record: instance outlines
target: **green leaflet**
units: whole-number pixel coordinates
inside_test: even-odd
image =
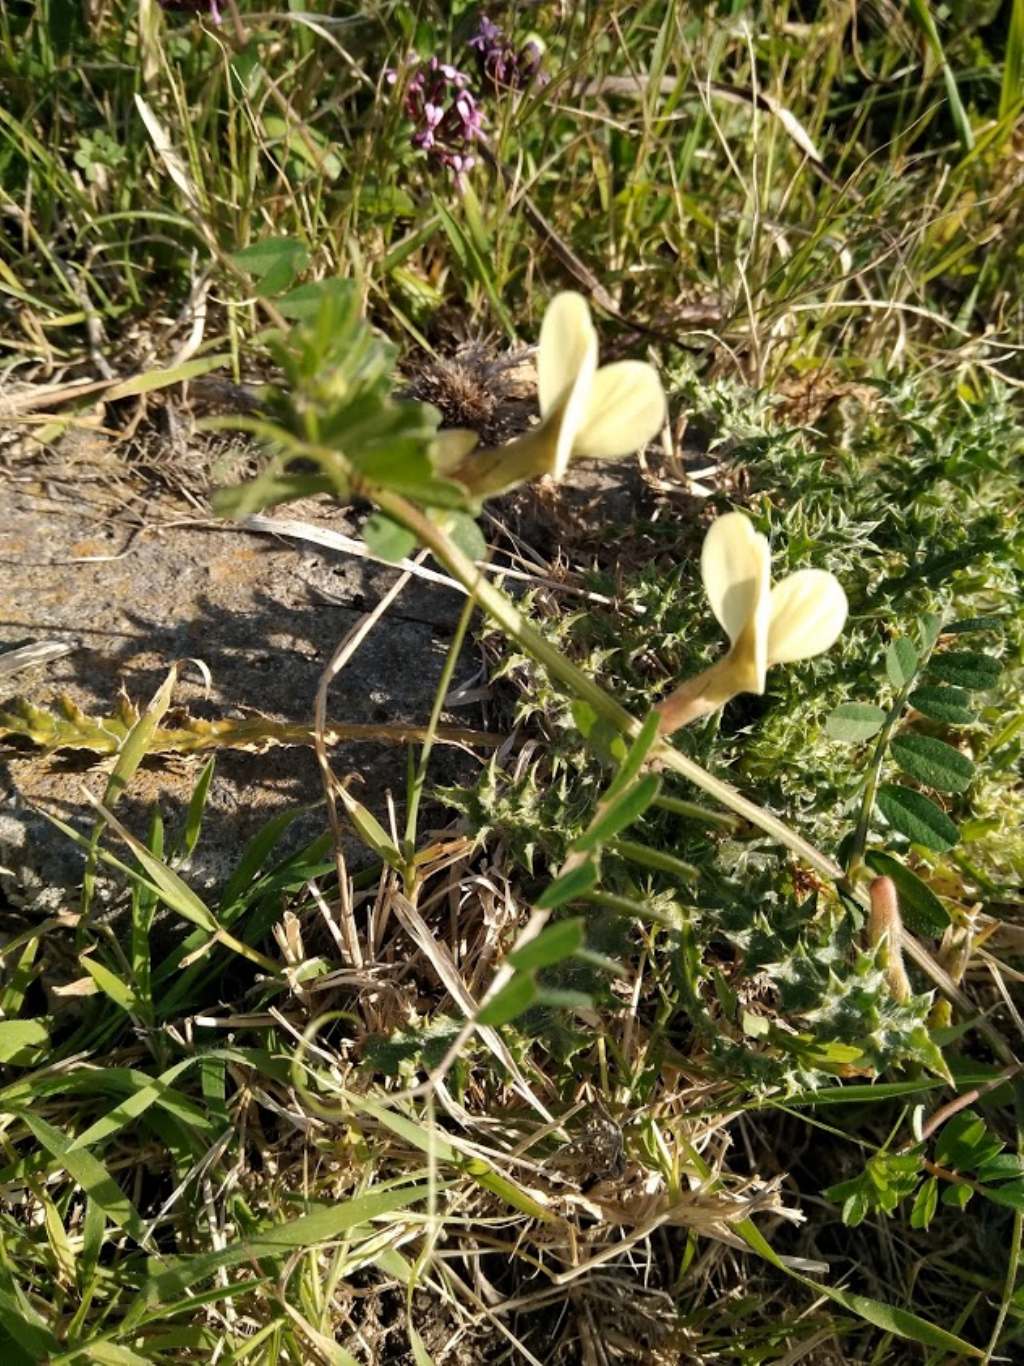
[[[974,773],[974,764],[967,756],[938,738],[907,731],[891,740],[890,750],[900,767],[915,780],[938,791],[956,793],[964,791],[971,783]]]
[[[846,703],[836,707],[826,720],[825,729],[830,738],[850,743],[860,743],[873,737],[881,728],[885,721],[887,713],[880,707],[870,704]]]
[[[885,656],[885,665],[887,676],[894,687],[902,689],[910,683],[917,672],[919,661],[917,649],[911,641],[905,637],[896,639],[888,646]]]
[[[891,826],[911,841],[938,852],[943,852],[957,843],[960,833],[949,817],[928,798],[921,793],[896,784],[883,784],[875,795],[878,807]]]

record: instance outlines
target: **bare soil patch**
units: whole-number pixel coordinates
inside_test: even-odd
[[[73,646],[65,657],[0,678],[0,704],[20,695],[44,707],[65,694],[91,715],[110,715],[121,689],[139,706],[150,698],[173,660],[201,659],[213,680],[208,691],[198,665],[184,665],[175,701],[197,716],[213,719],[257,713],[279,720],[310,724],[319,676],[337,643],[394,582],[396,571],[355,557],[206,520],[199,500],[192,506],[125,465],[109,448],[92,444],[71,458],[18,460],[0,486],[0,650],[45,638]],[[413,580],[331,688],[330,719],[345,723],[425,722],[458,612],[460,595],[442,585]],[[101,797],[110,763],[81,753],[49,755],[8,743],[0,751],[0,860],[9,892],[29,902],[47,886],[73,886],[81,869],[78,852],[33,809],[37,803],[84,829],[92,822],[82,787]],[[203,834],[191,873],[202,881],[215,881],[229,871],[243,842],[279,808],[318,801],[322,788],[313,753],[306,747],[276,747],[261,753],[220,753]],[[156,800],[170,822],[180,818],[206,756],[165,756],[147,761],[122,803],[130,825]],[[356,773],[359,797],[385,821],[389,792],[400,801],[406,757],[400,745],[342,745],[332,757],[338,774]],[[354,522],[340,510],[319,503],[304,511],[322,525],[351,535]],[[449,780],[473,762],[450,749],[438,754]],[[307,838],[324,827],[322,811],[297,822],[292,838]],[[460,712],[457,724],[476,723]]]

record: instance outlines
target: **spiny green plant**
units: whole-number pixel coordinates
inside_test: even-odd
[[[625,835],[659,799],[661,781],[646,765],[677,768],[681,755],[657,739],[668,715],[654,711],[642,727],[625,723],[616,707],[506,601],[495,595],[445,534],[445,518],[428,477],[408,482],[409,453],[402,463],[371,463],[359,452],[358,439],[376,425],[345,421],[354,388],[344,378],[345,356],[331,349],[332,327],[299,325],[286,366],[293,386],[275,396],[278,423],[257,428],[281,450],[267,478],[221,500],[225,509],[322,490],[326,480],[340,498],[359,492],[375,501],[387,521],[417,536],[479,599],[498,624],[558,684],[577,694],[570,714],[582,740],[618,772],[581,830],[568,842],[558,875],[534,901],[534,913],[472,1018],[464,1025],[431,1075],[442,1078],[474,1030],[496,1030],[540,1007],[592,1010],[595,998],[579,989],[580,975],[572,960],[615,971],[615,963],[588,941],[583,918],[551,915],[579,901],[602,904],[641,923],[654,920],[648,950],[652,965],[678,960],[686,980],[678,985],[689,1027],[702,1035],[712,1057],[741,1051],[750,1082],[761,1059],[761,1084],[805,1088],[830,1074],[869,1074],[909,1061],[948,1072],[928,1027],[931,995],[893,999],[883,943],[874,951],[837,953],[837,925],[828,912],[821,919],[833,951],[824,972],[803,972],[800,1026],[751,1010],[708,954],[721,934],[699,884],[707,876],[712,905],[716,897],[714,865],[697,868],[655,843]],[[597,352],[585,313],[555,304],[540,349],[543,424],[509,448],[508,470],[502,471],[502,452],[434,458],[471,509],[480,496],[536,472],[561,473],[574,449],[600,447],[603,438],[583,436],[590,423],[610,421],[616,405],[645,407],[629,388],[646,373],[621,367],[595,401],[591,394]],[[737,648],[750,632],[730,605],[732,588],[752,595],[750,611],[758,620],[768,609],[767,542],[751,533],[760,567],[749,582],[738,568],[715,578],[706,559],[706,580],[713,603],[725,593],[726,607],[716,607]],[[344,806],[374,850],[399,873],[403,870],[402,851],[350,797]],[[648,885],[653,875],[673,890],[676,906],[649,910],[634,869]],[[783,977],[794,958],[812,962],[807,946],[774,941],[771,969]],[[544,403],[545,359],[557,334],[560,350],[558,387]],[[435,504],[427,519],[382,487],[382,479]],[[769,831],[773,823],[731,793],[725,803]],[[816,652],[836,637],[832,625],[809,650],[779,648],[779,658]],[[377,527],[377,546],[405,554],[410,545]],[[311,459],[319,469],[290,486],[295,458]],[[772,654],[766,618],[754,655]],[[738,684],[754,691],[764,687],[763,670]],[[341,438],[343,449],[323,448],[327,432]],[[659,1031],[672,1036],[672,1013],[662,1016]],[[703,774],[696,781],[718,796],[717,785]],[[617,438],[610,439],[607,453],[618,454]],[[804,906],[803,922],[820,920]],[[565,1057],[564,1043],[550,1043]]]
[[[663,774],[679,773],[827,874],[842,871],[787,827],[665,742],[666,714],[651,710],[641,725],[488,583],[456,540],[471,538],[472,514],[493,485],[502,452],[483,452],[477,465],[459,433],[454,463],[429,409],[390,394],[390,355],[357,316],[352,291],[332,282],[300,296],[300,317],[289,332],[271,340],[286,381],[269,393],[264,415],[237,420],[271,447],[270,464],[253,482],[221,495],[221,508],[244,511],[328,490],[341,501],[360,496],[375,502],[381,519],[372,535],[379,552],[405,553],[409,534],[428,547],[509,635],[573,699],[570,713],[580,739],[612,776],[565,850],[556,875],[533,901],[533,911],[477,1002],[463,1002],[467,1017],[427,1079],[432,1096],[474,1034],[503,1065],[513,1086],[546,1115],[503,1032],[522,1020],[525,1064],[545,1012],[585,1013],[610,1002],[605,983],[625,972],[626,936],[606,936],[601,924],[632,922],[645,937],[651,978],[640,999],[652,1008],[649,1049],[674,1051],[680,1028],[693,1032],[693,1064],[715,1073],[728,1058],[751,1089],[812,1086],[828,1075],[868,1074],[912,1061],[946,1073],[926,1024],[930,996],[893,1000],[882,952],[858,949],[856,918],[834,894],[790,910],[797,938],[788,945],[761,919],[762,973],[785,980],[787,963],[814,954],[803,937],[821,934],[832,950],[819,971],[802,973],[803,999],[792,1016],[758,1007],[749,990],[751,963],[729,962],[726,922],[751,895],[746,861],[704,857],[701,866],[684,860],[664,838],[647,838],[646,817],[662,796]],[[661,421],[662,404],[650,401],[651,371],[631,361],[597,371],[596,338],[584,307],[564,297],[553,305],[540,350],[541,385],[551,384],[541,425],[509,446],[509,483],[537,473],[560,473],[575,452],[620,454],[624,441]],[[124,740],[91,841],[57,822],[88,851],[87,883],[98,863],[122,867],[98,842],[104,827],[117,833],[138,861],[139,912],[147,923],[156,896],[196,927],[172,963],[187,970],[162,997],[161,1009],[179,1007],[200,962],[223,950],[261,970],[260,1004],[284,989],[301,993],[325,968],[282,929],[283,966],[238,934],[234,904],[219,914],[193,893],[163,859],[127,832],[110,810],[152,738],[168,703],[173,677]],[[404,1108],[341,1088],[312,1056],[294,1060],[292,1074],[309,1107],[325,1116],[364,1113],[527,1214],[543,1207],[491,1163],[472,1160],[438,1132],[426,1138]],[[407,932],[425,944],[418,904],[425,872],[413,852],[414,825],[401,843],[346,789],[330,782],[327,799],[343,809],[357,835],[400,882],[404,895],[392,903]],[[843,1306],[935,1346],[958,1341],[928,1323],[826,1286],[823,1293]],[[753,594],[750,609],[757,621],[769,610],[767,543],[749,531],[758,553],[755,579],[706,576],[712,601],[736,588]],[[95,962],[87,972],[98,989],[129,1011],[147,1012],[131,976]],[[547,1033],[546,1052],[565,1063],[580,1046],[570,1032]],[[748,1219],[744,1237],[756,1253],[783,1266]],[[356,964],[362,949],[351,916],[341,933]],[[721,604],[717,608],[736,643],[748,629]],[[688,804],[668,795],[663,815],[688,814]],[[41,1123],[28,1127],[45,1147],[59,1140]],[[658,1011],[656,1001],[669,985],[677,1005]],[[611,916],[566,914],[573,907],[595,908]],[[740,680],[745,689],[765,686],[759,674]],[[758,634],[753,655],[771,646]],[[294,291],[277,302],[294,308]]]
[[[127,698],[121,698],[113,715],[98,717],[88,715],[68,696],[60,696],[51,707],[43,707],[25,698],[15,698],[0,707],[0,735],[25,740],[47,752],[62,750],[83,750],[99,755],[119,754],[130,731],[139,719],[139,710]],[[173,723],[156,727],[148,741],[147,752],[189,754],[207,750],[236,749],[258,752],[277,745],[313,745],[318,737],[314,726],[274,721],[265,717],[207,719],[194,717],[178,709],[167,719]],[[331,745],[350,740],[374,740],[405,744],[423,740],[429,735],[426,727],[379,724],[327,724],[322,733],[323,742]],[[483,732],[440,726],[431,733],[438,743],[494,745],[498,737],[488,738]]]

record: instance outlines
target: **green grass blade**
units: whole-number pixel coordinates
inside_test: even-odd
[[[154,1087],[156,1103],[184,1125],[194,1127],[202,1133],[212,1133],[212,1127],[206,1113],[197,1103],[166,1085],[164,1079],[173,1072],[173,1068],[156,1079],[138,1069],[112,1066],[103,1068],[31,1076],[9,1085],[0,1092],[0,1106],[13,1110],[33,1106],[52,1096],[79,1097],[133,1097]],[[231,1059],[257,1068],[262,1059],[249,1050],[229,1053]],[[271,1067],[267,1075],[277,1076]],[[72,1147],[82,1141],[82,1134]],[[264,1063],[271,1062],[268,1055]]]
[[[150,1106],[160,1102],[166,1103],[173,1090],[170,1083],[199,1060],[195,1058],[187,1058],[174,1065],[148,1084],[144,1085],[77,1136],[69,1146],[70,1151],[91,1146],[104,1141],[123,1127],[141,1116]],[[179,1093],[176,1097],[176,1111],[180,1117],[187,1114],[192,1125],[210,1133],[214,1127],[204,1112]]]
[[[134,881],[138,881],[155,893],[173,910],[212,935],[219,930],[215,918],[198,896],[170,869],[160,860],[153,857],[145,847],[125,830],[101,804],[92,799],[92,803],[102,814],[106,823],[116,830],[139,860],[147,876],[142,875],[104,850],[97,850],[98,858]],[[81,847],[90,848],[90,843],[69,825],[49,813],[44,812],[48,820]]]
[[[230,908],[239,901],[260,872],[273,850],[294,821],[311,810],[309,806],[284,809],[271,817],[244,846],[237,864],[224,888],[220,903],[224,920],[230,921]]]
[[[215,768],[216,760],[214,755],[205,764],[196,782],[187,807],[180,848],[177,852],[180,857],[187,858],[193,853],[198,841]]]
[[[118,755],[104,792],[103,805],[110,809],[115,806],[149,749],[153,734],[169,708],[177,676],[177,666],[172,666],[162,684],[130,730],[119,748]],[[95,824],[90,841],[82,887],[81,918],[78,935],[79,944],[83,942],[95,885],[96,854],[106,823],[102,816]]]
[[[434,206],[454,253],[468,276],[473,277],[483,288],[498,319],[511,340],[516,340],[517,335],[514,323],[499,292],[491,270],[480,254],[470,235],[466,233],[440,198],[435,197]]]
[[[941,38],[930,7],[929,0],[909,0],[908,8],[912,17],[922,33],[933,57],[941,68],[951,114],[963,152],[968,154],[974,146],[974,134],[960,95],[956,80],[945,54]]]
[[[984,1352],[955,1335],[910,1312],[868,1297],[837,1289],[793,1270],[776,1253],[751,1220],[747,1219],[732,1225],[753,1251],[817,1294],[822,1295],[849,1312],[884,1331],[923,1345],[972,1359],[982,1359]]]
[[[33,965],[39,945],[39,938],[32,938],[25,944],[18,962],[0,993],[0,1019],[9,1020],[19,1014],[24,1003],[25,994],[34,976]]]
[[[363,1111],[419,1150],[468,1174],[481,1185],[515,1208],[531,1217],[547,1222],[554,1217],[536,1198],[490,1164],[480,1158],[461,1153],[437,1128],[431,1129],[422,1123],[377,1102],[368,1096],[353,1095],[348,1096],[349,1102],[357,1109]]]
[[[48,1021],[41,1018],[19,1020],[0,1020],[0,1064],[27,1066],[36,1061],[39,1051],[50,1045],[50,1030]]]
[[[23,1297],[19,1298],[5,1289],[0,1288],[0,1327],[6,1334],[10,1343],[15,1345],[22,1354],[17,1360],[31,1362],[48,1362],[60,1351],[60,1343],[46,1326],[44,1321]]]
[[[139,883],[132,886],[131,913],[130,958],[134,989],[140,1003],[140,1010],[147,1024],[152,1024],[155,1015],[152,990],[152,972],[150,934],[158,899],[157,895]],[[162,816],[158,805],[154,803],[151,814],[147,845],[154,857],[161,860],[164,850],[164,829]]]
[[[27,1111],[20,1114],[20,1118],[36,1139],[67,1172],[87,1196],[93,1199],[110,1220],[122,1228],[139,1243],[144,1245],[145,1235],[144,1223],[131,1201],[123,1192],[103,1163],[87,1150],[73,1147],[60,1130],[38,1116]]]
[[[101,1366],[146,1366],[154,1360],[151,1356],[144,1357],[124,1346],[102,1338],[95,1338],[76,1347],[72,1350],[52,1358],[51,1366],[58,1366],[58,1363],[94,1362]]]
[[[231,359],[229,355],[222,354],[193,360],[165,370],[150,370],[127,379],[106,393],[105,398],[110,401],[133,397],[178,385],[206,374],[215,369],[227,366]]]
[[[132,989],[128,983],[104,964],[88,955],[84,955],[78,960],[98,988],[123,1011],[130,1014],[138,1009],[138,1002]]]
[[[1005,56],[999,110],[1000,118],[1005,118],[1013,113],[1024,99],[1024,0],[1012,0],[1012,4]]]
[[[317,1209],[296,1219],[266,1228],[215,1253],[174,1259],[144,1283],[139,1293],[139,1300],[144,1303],[164,1301],[221,1270],[246,1262],[264,1259],[273,1260],[291,1253],[333,1241],[374,1220],[386,1217],[427,1199],[430,1189],[425,1183],[408,1186],[372,1190],[338,1205]]]

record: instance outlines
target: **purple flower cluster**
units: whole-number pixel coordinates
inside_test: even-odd
[[[475,51],[482,82],[495,91],[522,90],[538,76],[543,55],[542,47],[536,40],[529,40],[519,51],[508,41],[501,27],[485,16],[481,16],[476,34],[467,43]]]
[[[485,138],[483,114],[469,88],[470,81],[466,74],[435,56],[426,61],[411,53],[405,66],[406,77],[403,89],[403,109],[413,124],[411,146],[425,153],[432,164],[453,172],[457,186],[477,161],[472,146]],[[481,85],[495,94],[524,89],[539,76],[543,53],[542,45],[533,39],[517,50],[506,38],[502,29],[485,16],[481,16],[476,33],[468,42],[478,61]],[[398,84],[400,72],[392,69],[384,73],[390,86]]]
[[[411,139],[413,147],[425,152],[432,162],[453,172],[457,183],[476,164],[471,145],[483,137],[483,115],[468,88],[469,78],[453,66],[433,57],[427,62],[415,61],[404,89],[404,110],[415,126]],[[393,70],[386,73],[387,81],[394,86],[399,74]]]

